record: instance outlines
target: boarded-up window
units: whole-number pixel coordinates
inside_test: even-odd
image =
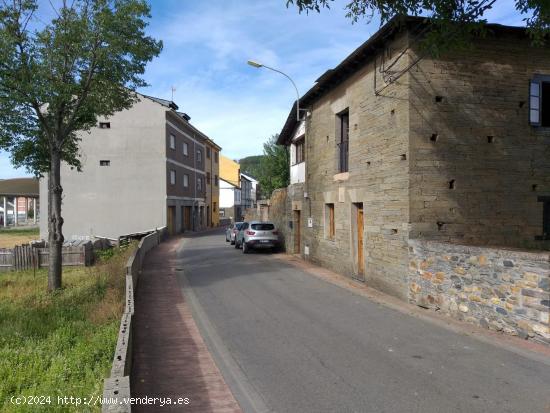
[[[325,205],[325,232],[326,238],[333,240],[335,236],[335,223],[334,208],[334,204],[332,203],[328,203],[326,204]]]

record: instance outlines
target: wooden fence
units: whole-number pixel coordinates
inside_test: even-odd
[[[36,247],[29,244],[17,246],[12,249],[0,249],[0,271],[8,271],[12,270],[17,271],[46,267],[49,265],[49,253],[47,248],[41,247]],[[91,241],[81,244],[64,246],[62,249],[62,266],[88,266],[93,264],[93,249]]]

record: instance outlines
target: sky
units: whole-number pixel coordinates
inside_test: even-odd
[[[335,0],[330,9],[320,13],[300,14],[295,6],[286,7],[286,0],[150,0],[152,15],[147,34],[163,41],[164,48],[160,56],[148,65],[144,77],[149,86],[138,91],[170,100],[175,87],[174,100],[181,110],[191,116],[191,123],[220,145],[225,156],[235,159],[262,153],[262,145],[269,138],[281,130],[297,94],[291,84],[283,75],[262,68],[257,69],[247,65],[247,60],[252,59],[283,71],[293,78],[302,96],[325,71],[335,66],[379,29],[379,19],[352,24],[345,16],[345,0]],[[511,25],[522,25],[522,17],[515,11],[513,0],[499,0],[486,17],[490,22]],[[28,175],[25,170],[13,168],[7,153],[0,153],[0,179]],[[42,7],[43,17],[51,13],[50,1],[43,1]]]

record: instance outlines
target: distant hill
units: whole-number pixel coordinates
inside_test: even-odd
[[[240,168],[241,172],[251,176],[257,179],[259,178],[260,164],[262,159],[265,155],[258,155],[254,156],[250,156],[243,158],[239,160]]]

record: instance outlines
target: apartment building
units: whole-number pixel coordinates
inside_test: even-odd
[[[208,137],[190,124],[190,116],[181,112],[174,102],[138,94],[139,100],[130,109],[119,112],[108,118],[100,119],[97,126],[88,133],[80,133],[82,173],[63,165],[62,170],[64,233],[66,239],[89,239],[95,237],[117,238],[122,235],[142,232],[166,226],[171,234],[192,230],[199,230],[207,226],[206,178]],[[41,238],[47,238],[47,204],[41,208]],[[47,177],[40,181],[40,197],[47,200]]]

